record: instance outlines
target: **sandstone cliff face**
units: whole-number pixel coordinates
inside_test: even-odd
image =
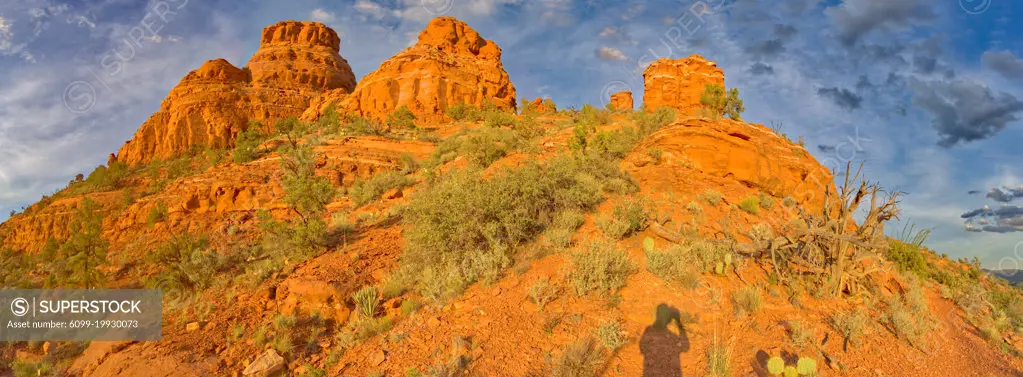
[[[417,44],[401,52],[382,64],[379,69],[369,74],[360,81],[354,92],[342,101],[344,110],[365,117],[382,120],[399,107],[406,106],[421,120],[436,121],[443,119],[443,112],[449,106],[462,103],[480,106],[487,98],[500,108],[512,110],[516,108],[516,91],[501,63],[501,49],[493,42],[482,38],[478,33],[463,22],[450,17],[440,17],[433,20],[420,34]]]
[[[651,63],[644,72],[644,92],[643,103],[646,108],[651,111],[661,107],[670,107],[674,109],[681,115],[697,115],[700,110],[700,97],[707,84],[716,84],[724,88],[724,73],[714,62],[706,60],[702,56],[694,54],[687,58],[675,60],[664,58]]]
[[[319,23],[286,21],[264,28],[260,47],[245,68],[236,68],[224,59],[208,61],[198,69],[187,74],[162,103],[160,109],[150,117],[118,152],[117,159],[130,165],[136,165],[179,155],[195,145],[222,148],[232,145],[235,136],[245,128],[249,121],[264,121],[301,115],[309,106],[310,100],[325,91],[335,89],[349,92],[355,87],[355,78],[347,62],[338,55],[339,39],[334,31]]]
[[[633,96],[631,91],[621,91],[610,95],[610,104],[617,110],[634,110],[634,105]]]

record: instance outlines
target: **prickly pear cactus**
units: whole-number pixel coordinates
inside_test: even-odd
[[[723,263],[718,261],[715,267],[715,272],[720,275],[723,275],[725,271],[725,267]]]
[[[655,246],[653,238],[647,237],[643,240],[643,247],[646,252],[651,252],[653,251]]]
[[[801,357],[797,362],[797,370],[799,375],[813,375],[816,371],[817,367],[816,362],[813,358]]]
[[[785,368],[784,361],[781,357],[775,356],[770,358],[767,362],[767,368],[768,372],[772,375],[779,375],[783,373]]]
[[[784,377],[798,377],[799,374],[797,368],[793,366],[786,366],[784,370]]]
[[[731,252],[724,255],[724,262],[726,266],[731,266],[733,261]]]

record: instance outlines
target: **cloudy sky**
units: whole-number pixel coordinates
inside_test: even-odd
[[[794,139],[802,135],[811,151],[824,165],[841,170],[846,162],[865,163],[867,177],[889,189],[905,191],[903,220],[934,231],[927,245],[954,257],[977,256],[987,267],[1017,267],[1023,253],[1023,211],[1014,199],[1023,200],[1023,144],[1023,31],[1014,20],[1023,13],[1023,4],[1012,0],[812,0],[600,1],[536,0],[359,0],[353,1],[100,0],[0,2],[0,218],[64,186],[76,173],[88,173],[133,134],[181,77],[207,60],[222,57],[241,67],[258,47],[261,27],[286,19],[313,20],[326,23],[342,35],[341,54],[360,78],[411,42],[429,19],[437,15],[458,16],[504,49],[503,61],[521,97],[551,96],[560,106],[602,105],[610,92],[629,88],[641,99],[643,67],[657,58],[701,54],[717,62],[726,72],[726,86],[740,89],[747,108],[744,119],[777,128]]]

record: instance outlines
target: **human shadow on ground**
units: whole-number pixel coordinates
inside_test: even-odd
[[[639,343],[641,353],[643,357],[643,377],[681,377],[681,353],[690,351],[690,343],[680,316],[680,310],[662,303],[657,306],[655,322],[644,330]],[[675,322],[678,329],[677,334],[668,328],[671,322]]]

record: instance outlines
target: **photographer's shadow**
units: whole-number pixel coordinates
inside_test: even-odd
[[[644,330],[639,343],[641,353],[643,357],[643,377],[682,377],[680,354],[689,351],[690,345],[684,326],[680,318],[680,313],[678,309],[663,303],[657,306],[655,322]],[[678,335],[667,327],[674,321],[678,328]]]

